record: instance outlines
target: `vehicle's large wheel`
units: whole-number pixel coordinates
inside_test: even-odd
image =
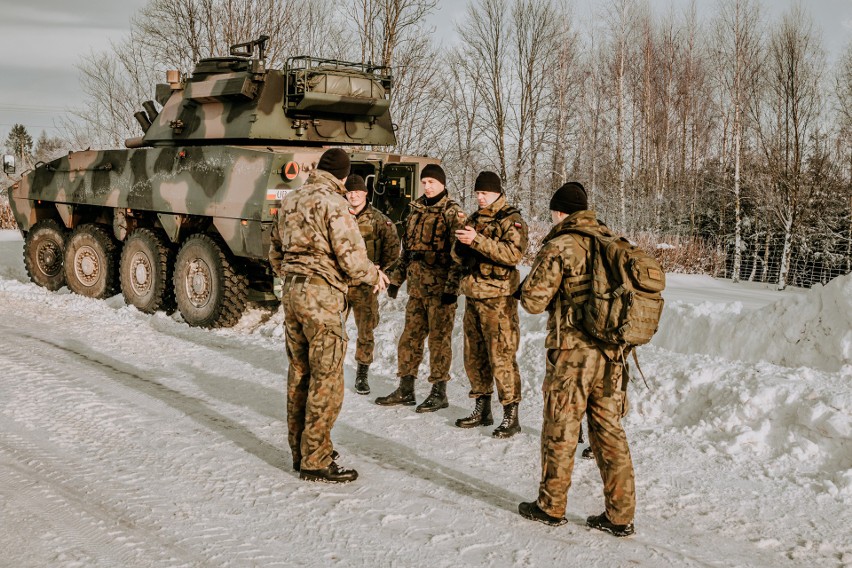
[[[174,279],[174,289],[178,310],[189,325],[203,327],[230,327],[237,323],[245,309],[247,293],[248,280],[246,276],[237,273],[232,262],[221,246],[211,237],[205,234],[196,234],[189,237],[180,248],[175,264]]]
[[[37,222],[27,234],[24,244],[24,260],[27,272],[32,282],[49,290],[54,291],[65,285],[65,274],[63,269],[66,235],[67,231],[58,223],[51,219]]]
[[[71,291],[84,296],[95,298],[105,298],[115,294],[117,265],[117,246],[110,233],[97,225],[87,224],[77,227],[71,234],[66,245],[64,264],[66,282]]]
[[[173,253],[169,242],[164,236],[150,229],[138,228],[128,237],[122,248],[119,272],[122,293],[127,303],[146,313],[153,313],[159,309],[169,312],[174,310],[174,296],[171,284],[171,276]]]

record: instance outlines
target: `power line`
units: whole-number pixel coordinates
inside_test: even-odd
[[[69,109],[65,107],[61,107],[45,105],[26,105],[8,104],[0,103],[0,112],[14,112],[41,113],[65,113],[69,112]]]

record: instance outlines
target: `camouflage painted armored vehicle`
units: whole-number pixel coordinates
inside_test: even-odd
[[[65,285],[73,292],[98,299],[112,295],[119,287],[126,301],[144,312],[178,309],[189,325],[214,327],[234,325],[249,300],[272,300],[273,275],[267,259],[270,230],[282,195],[301,186],[327,146],[351,146],[352,171],[366,178],[373,203],[398,221],[410,200],[416,198],[421,167],[436,160],[369,151],[371,147],[396,144],[389,109],[392,80],[386,68],[306,57],[291,57],[283,69],[266,69],[263,51],[266,38],[232,47],[231,56],[199,60],[191,76],[183,77],[176,71],[167,72],[168,84],[156,85],[156,103],[147,101],[136,115],[145,135],[125,142],[127,149],[74,152],[28,171],[10,190],[10,202],[17,223],[25,237],[24,260],[32,281],[53,291]]]

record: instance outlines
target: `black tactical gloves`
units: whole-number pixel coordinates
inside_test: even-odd
[[[389,285],[386,290],[387,295],[392,299],[396,299],[399,291],[399,286],[393,285]]]
[[[457,300],[457,294],[445,293],[441,293],[441,304],[448,305],[455,304]]]
[[[522,288],[526,281],[525,277],[520,283],[517,289],[512,295],[514,298],[520,301],[521,299],[522,292]]]

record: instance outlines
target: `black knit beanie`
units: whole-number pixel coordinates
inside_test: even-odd
[[[587,195],[583,186],[578,182],[568,182],[558,189],[554,194],[550,202],[549,210],[557,211],[569,214],[588,209]]]
[[[325,151],[322,155],[317,165],[317,169],[323,170],[342,180],[348,176],[350,172],[350,159],[344,150],[337,148],[332,148]]]
[[[503,193],[500,177],[496,173],[489,171],[481,171],[476,178],[474,192],[486,192]]]
[[[347,191],[368,191],[364,178],[357,174],[352,174],[347,177],[345,185]]]
[[[446,186],[446,176],[444,171],[439,165],[435,164],[428,164],[421,170],[420,177],[421,180],[427,177],[432,178],[438,181],[443,185]]]

